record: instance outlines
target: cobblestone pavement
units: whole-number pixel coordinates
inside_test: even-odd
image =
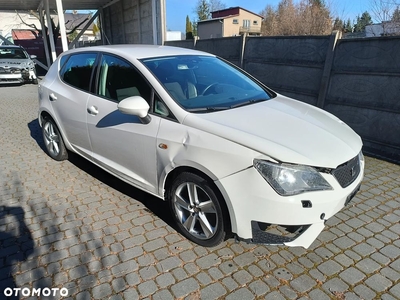
[[[366,175],[360,192],[349,206],[328,221],[326,228],[309,249],[252,245],[230,239],[215,248],[205,248],[195,245],[179,235],[173,227],[165,203],[118,180],[75,155],[60,164],[45,154],[37,118],[37,87],[32,84],[19,87],[0,87],[0,286],[0,299],[4,298],[3,288],[21,287],[21,299],[237,299],[400,299],[400,166],[366,156]],[[34,288],[68,288],[68,297],[53,291],[50,297],[30,296]]]

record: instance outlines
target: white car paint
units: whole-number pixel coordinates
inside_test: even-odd
[[[295,101],[280,95],[272,100],[243,107],[239,109],[234,109],[208,114],[192,114],[187,116],[183,123],[189,126],[213,133],[276,159],[278,161],[320,167],[334,168],[357,155],[360,150],[361,139],[354,136],[354,131],[339,119],[325,112],[310,105]],[[249,119],[243,116],[251,116]]]
[[[119,110],[117,103],[106,101],[98,96],[74,89],[62,82],[58,74],[60,59],[55,62],[39,87],[39,120],[42,124],[42,113],[46,112],[54,119],[60,130],[67,148],[82,155],[104,169],[125,181],[154,195],[164,199],[167,176],[179,167],[190,167],[200,171],[214,181],[226,203],[233,232],[243,239],[252,239],[251,221],[285,225],[311,225],[301,236],[286,245],[309,247],[324,227],[324,222],[343,208],[347,199],[360,184],[363,178],[364,162],[360,159],[360,175],[348,186],[343,189],[332,175],[321,172],[321,176],[331,185],[332,190],[307,192],[292,196],[280,196],[252,165],[255,158],[277,163],[286,163],[333,169],[355,157],[360,153],[362,145],[360,137],[349,127],[333,115],[311,106],[280,95],[270,100],[232,109],[202,114],[190,113],[177,104],[156,78],[139,60],[143,58],[176,55],[213,55],[191,50],[171,47],[132,45],[94,47],[90,51],[109,52],[129,60],[140,71],[176,118],[176,122],[150,113],[151,122],[143,125],[137,116],[123,115],[120,111],[132,109],[129,103],[135,97],[127,98],[126,107]],[[312,207],[302,208],[303,199],[312,202]],[[78,53],[88,49],[76,49],[67,53]],[[52,93],[57,100],[48,100]]]

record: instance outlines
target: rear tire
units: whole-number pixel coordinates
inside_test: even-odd
[[[202,246],[208,247],[212,247],[221,243],[226,236],[225,221],[226,212],[224,212],[217,196],[219,194],[214,191],[215,187],[205,179],[199,175],[187,172],[183,172],[174,180],[169,190],[167,199],[174,219],[182,234],[192,241]]]
[[[49,156],[55,160],[60,161],[66,160],[68,157],[68,153],[58,128],[52,119],[48,118],[43,120],[42,129],[43,138],[46,149]]]

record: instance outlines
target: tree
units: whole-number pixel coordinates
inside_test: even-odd
[[[397,6],[392,15],[391,20],[391,21],[396,22],[400,22],[400,7],[398,6]]]
[[[265,35],[312,35],[329,34],[332,30],[332,20],[330,16],[330,10],[323,0],[302,0],[298,3],[295,4],[293,0],[281,0],[276,9],[274,9],[269,5],[260,13],[264,18],[262,26],[262,33]]]
[[[53,39],[55,46],[57,43],[57,41],[61,34],[60,31],[60,24],[55,24],[54,19],[50,17],[50,23],[53,33]],[[80,26],[90,19],[91,15],[89,14],[87,18],[85,18],[78,24],[66,33],[66,35],[70,35],[74,33],[79,27]],[[46,24],[45,19],[45,15],[43,12],[41,20],[39,13],[36,11],[30,10],[29,13],[34,16],[39,20],[41,21],[41,24]],[[16,12],[17,14],[23,24],[34,29],[39,32],[42,32],[42,29],[37,28],[35,24],[27,24],[19,14],[17,10]],[[47,37],[50,37],[49,36],[49,30],[48,26],[45,26],[44,30]],[[48,39],[47,38],[49,50],[50,48],[50,42],[49,38]]]
[[[191,39],[193,39],[193,33],[192,24],[190,20],[188,15],[187,14],[186,21],[186,40]]]
[[[367,25],[371,25],[373,23],[370,14],[366,11],[360,16],[362,17],[357,16],[357,20],[355,25],[354,26],[354,32],[364,32]]]
[[[382,23],[386,22],[391,20],[392,15],[392,11],[393,12],[397,6],[397,5],[395,0],[370,0],[371,2],[371,10],[374,17],[377,22]]]
[[[344,30],[346,32],[353,32],[353,27],[354,27],[351,22],[350,19],[348,19],[345,25]]]
[[[330,12],[324,1],[318,0],[302,0],[300,3],[300,16],[303,23],[303,34],[311,35],[322,34],[327,34],[331,33],[332,29],[332,20],[330,16]]]
[[[277,14],[271,5],[267,5],[265,9],[259,14],[264,17],[264,21],[262,23],[262,27],[261,29],[265,36],[266,35],[275,35],[278,30],[277,27],[278,25]]]
[[[210,6],[207,0],[198,0],[195,10],[196,13],[198,18],[198,21],[206,20],[209,19],[210,15]]]
[[[219,0],[209,0],[209,4],[210,12],[221,10],[226,8],[226,5]]]
[[[192,25],[192,30],[194,38],[196,35],[197,37],[197,22],[194,18],[191,23]]]
[[[342,20],[338,17],[336,17],[334,21],[333,28],[333,30],[345,31],[345,25],[343,20]]]

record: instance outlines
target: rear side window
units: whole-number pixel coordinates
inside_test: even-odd
[[[90,91],[90,81],[94,65],[97,55],[96,53],[82,53],[80,54],[74,54],[70,56],[68,60],[64,65],[61,71],[60,75],[62,80],[68,84],[85,91]]]

